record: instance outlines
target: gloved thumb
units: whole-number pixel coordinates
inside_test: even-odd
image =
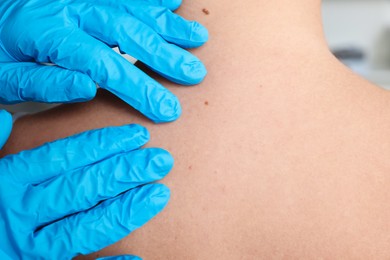
[[[96,259],[97,260],[143,260],[139,257],[130,255],[121,255],[117,256],[114,256],[104,257]]]
[[[11,114],[10,114],[4,110],[0,110],[0,149],[1,149],[7,140],[11,132],[12,128],[12,118]]]

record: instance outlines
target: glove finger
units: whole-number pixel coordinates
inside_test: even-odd
[[[189,21],[174,13],[165,7],[158,5],[152,5],[144,0],[135,0],[131,1],[125,0],[119,0],[111,3],[104,0],[88,0],[90,4],[96,7],[93,9],[98,9],[97,4],[104,6],[105,10],[107,5],[112,7],[113,11],[107,10],[104,14],[104,18],[110,13],[116,17],[123,16],[122,11],[135,17],[139,21],[146,25],[154,31],[154,33],[149,30],[150,39],[155,32],[156,33],[169,42],[185,48],[194,48],[203,45],[208,39],[208,30],[196,21]],[[134,21],[129,18],[127,19],[120,19],[124,26],[129,25],[123,30],[117,33],[124,33],[118,36],[119,39],[123,39],[126,37],[134,37],[135,33],[130,32],[128,27],[132,26],[138,21]],[[96,28],[96,26],[89,26],[95,29],[104,30],[104,28]],[[112,26],[118,28],[117,24],[113,21]],[[101,35],[110,35],[105,32],[98,34]],[[100,25],[100,21],[92,21],[92,24],[96,22]],[[113,13],[114,9],[118,14]],[[190,55],[187,52],[186,55]]]
[[[141,2],[141,1],[150,5],[152,5],[164,7],[169,9],[173,11],[177,10],[181,5],[182,4],[182,0],[123,0],[125,1],[119,0],[99,0],[97,1],[93,1],[93,3],[101,5],[117,7],[121,5],[123,1],[123,3],[129,3],[130,5],[135,2]],[[81,1],[85,2],[84,0]]]
[[[149,139],[149,134],[146,128],[138,125],[128,125],[126,126],[105,128],[86,132],[41,146],[32,150],[24,151],[16,155],[7,156],[0,161],[0,174],[8,175],[10,179],[13,178],[16,182],[24,184],[38,184],[59,175],[97,162],[122,152],[127,152],[138,148],[146,143]]]
[[[12,128],[12,118],[11,114],[10,114],[4,110],[0,110],[0,149],[1,149],[7,140],[11,132]]]
[[[119,46],[120,50],[130,55],[151,67],[157,72],[167,78],[177,83],[185,85],[191,85],[200,83],[204,78],[207,73],[205,67],[199,59],[187,51],[173,44],[168,43],[152,29],[134,17],[126,13],[117,11],[116,9],[90,3],[86,4],[78,4],[76,9],[81,10],[79,14],[80,20],[80,28],[92,36],[111,46]]]
[[[181,108],[178,99],[169,91],[114,51],[105,44],[85,33],[79,30],[71,30],[63,29],[49,42],[45,42],[46,46],[40,46],[40,52],[46,53],[52,62],[64,68],[76,70],[87,74],[102,87],[113,93],[152,120],[156,122],[165,122],[172,121],[178,118],[181,112]],[[95,25],[97,27],[106,27],[106,25]],[[45,60],[40,60],[40,62],[48,62]],[[111,32],[106,33],[111,34]]]
[[[86,101],[92,99],[96,94],[96,84],[86,75],[79,72],[66,70],[56,66],[47,66],[34,63],[5,63],[0,66],[0,91],[0,102],[6,104],[13,104],[28,101],[32,101],[50,103],[64,103]]]
[[[111,256],[99,258],[95,259],[97,260],[141,260],[143,259],[137,256],[129,255],[121,255],[119,256]]]
[[[34,234],[32,243],[36,244],[38,249],[49,259],[55,259],[64,258],[64,252],[69,258],[79,254],[86,254],[97,251],[118,241],[123,238],[136,229],[142,226],[162,210],[168,202],[170,195],[169,189],[165,186],[161,184],[152,184],[133,189],[115,198],[107,200],[92,209],[71,216],[42,228]]]
[[[150,4],[155,5],[162,6],[167,8],[173,11],[177,10],[181,5],[182,4],[182,0],[142,0]]]
[[[38,222],[40,226],[59,219],[74,213],[86,210],[96,205],[102,201],[116,196],[121,193],[141,185],[162,179],[173,168],[173,158],[169,153],[162,149],[154,148],[133,151],[129,153],[117,155],[93,165],[82,168],[44,183],[31,189],[26,194],[25,204],[28,209],[37,212],[39,217]],[[60,194],[54,197],[53,194]]]
[[[201,24],[195,21],[188,21],[176,14],[165,8],[152,6],[144,4],[133,5],[127,4],[127,11],[142,22],[149,26],[151,28],[167,41],[171,43],[175,44],[184,48],[194,48],[199,47],[206,43],[209,37],[208,30]]]

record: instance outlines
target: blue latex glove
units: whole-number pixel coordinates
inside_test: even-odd
[[[163,209],[169,200],[170,192],[166,186],[159,184],[146,184],[163,178],[172,168],[173,160],[168,152],[158,148],[137,149],[149,140],[147,129],[137,125],[121,126],[86,132],[76,136],[50,143],[35,149],[8,156],[0,160],[0,259],[69,259],[79,254],[86,254],[97,251],[121,239],[147,222]],[[4,127],[4,123],[10,124],[9,115],[1,111],[0,120],[0,132],[5,129],[7,133],[10,126]]]
[[[159,122],[173,121],[179,117],[181,109],[178,99],[169,91],[114,51],[110,47],[118,46],[122,52],[129,54],[172,81],[187,85],[197,84],[202,81],[206,74],[206,69],[199,59],[181,47],[198,47],[207,41],[208,35],[206,28],[196,22],[185,20],[164,6],[174,9],[180,5],[180,1],[173,0],[6,0],[0,0],[0,102],[9,104],[26,101],[55,102],[67,102],[84,101],[93,98],[96,92],[96,83],[113,93],[154,121]],[[52,63],[58,66],[48,66],[41,63]]]
[[[0,110],[0,149],[2,148],[9,136],[11,132],[12,128],[12,117],[10,114],[3,110]]]

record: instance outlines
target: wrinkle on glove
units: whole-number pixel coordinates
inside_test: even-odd
[[[96,84],[113,93],[133,107],[155,122],[168,122],[177,119],[181,113],[181,106],[176,96],[153,79],[114,51],[111,47],[119,47],[121,52],[129,54],[171,81],[185,85],[199,84],[207,74],[206,68],[199,59],[184,49],[198,47],[204,44],[208,39],[208,30],[196,21],[188,21],[171,11],[179,6],[182,1],[174,0],[10,0],[1,0],[0,5],[0,102],[8,104],[30,101],[54,103],[65,102],[79,102],[91,99],[96,95]],[[47,63],[55,64],[48,67]]]
[[[161,211],[167,205],[170,195],[169,189],[161,184],[150,184],[165,177],[173,166],[173,158],[167,151],[157,148],[138,149],[149,140],[149,133],[144,127],[137,125],[126,125],[128,126],[106,128],[87,132],[44,145],[35,149],[8,156],[0,160],[0,259],[69,259],[80,254],[88,254],[99,250],[116,242],[143,225]],[[0,112],[0,120],[9,117],[6,113]],[[118,256],[124,259],[139,259],[131,256]],[[3,133],[3,121],[0,122],[0,133]]]

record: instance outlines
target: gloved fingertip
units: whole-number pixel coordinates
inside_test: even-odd
[[[131,225],[130,229],[133,230],[139,228],[145,224],[163,210],[166,206],[170,198],[170,192],[169,188],[162,184],[149,184],[137,188],[136,193],[132,196],[130,205],[131,205],[129,214]]]
[[[167,151],[163,149],[159,148],[150,148],[146,150],[150,152],[150,163],[152,166],[153,171],[157,173],[159,175],[159,179],[161,179],[165,177],[172,169],[174,164],[174,159],[171,154]]]
[[[156,123],[162,123],[171,122],[177,120],[180,116],[182,112],[182,109],[179,101],[176,96],[171,93],[167,91],[165,92],[166,91],[162,92],[155,94],[157,95],[152,98],[156,100],[155,101],[154,105],[156,110],[152,113],[155,115],[154,118],[150,118]]]
[[[150,205],[153,205],[157,211],[158,212],[159,212],[165,208],[168,203],[171,194],[169,188],[163,184],[151,184],[153,185],[149,185],[151,190],[149,196],[150,194]]]
[[[142,188],[145,188],[145,193],[147,193],[148,198],[149,198],[147,203],[149,207],[153,207],[154,209],[155,214],[157,214],[163,210],[166,206],[167,205],[171,195],[170,190],[166,185],[162,184],[148,184],[150,185],[146,185]]]
[[[5,110],[0,110],[0,118],[1,120],[5,120],[9,121],[10,119],[12,122],[12,115],[8,112]]]
[[[95,82],[86,75],[80,73],[74,80],[71,86],[68,87],[67,91],[67,95],[68,99],[67,102],[83,102],[88,101],[92,99],[96,96],[97,90],[97,86]]]
[[[91,80],[89,80],[89,83],[84,86],[83,91],[82,91],[80,96],[84,98],[84,100],[91,100],[96,96],[97,92],[97,86],[95,82]]]
[[[0,110],[0,149],[2,148],[8,138],[11,133],[12,127],[12,115],[6,111],[4,110]]]
[[[184,75],[188,78],[186,85],[195,85],[200,83],[203,81],[207,74],[207,70],[203,63],[200,61],[193,61],[192,63],[185,65],[184,64],[183,71]]]
[[[162,111],[163,118],[162,120],[158,120],[154,121],[157,123],[170,122],[177,120],[181,115],[182,111],[180,103],[177,101],[169,100],[165,100],[167,101],[160,105],[162,106],[161,112]]]
[[[141,138],[146,142],[150,140],[150,134],[149,130],[145,127],[141,125],[137,124],[131,124],[129,125],[123,127],[125,127],[130,130],[131,130],[130,133],[131,136],[136,136],[139,138]]]
[[[127,146],[125,145],[130,145],[132,147],[140,147],[146,144],[150,139],[150,134],[148,130],[144,127],[140,125],[136,124],[129,124],[131,125],[126,125],[118,127],[111,128],[107,128],[107,132],[108,130],[110,132],[104,134],[107,135],[115,136],[118,141],[120,140],[121,144],[125,147]],[[101,130],[105,131],[104,129]]]
[[[195,21],[193,22],[192,23],[192,28],[191,33],[192,33],[190,38],[192,47],[193,48],[199,47],[206,43],[209,39],[209,33],[206,27],[199,23]]]

